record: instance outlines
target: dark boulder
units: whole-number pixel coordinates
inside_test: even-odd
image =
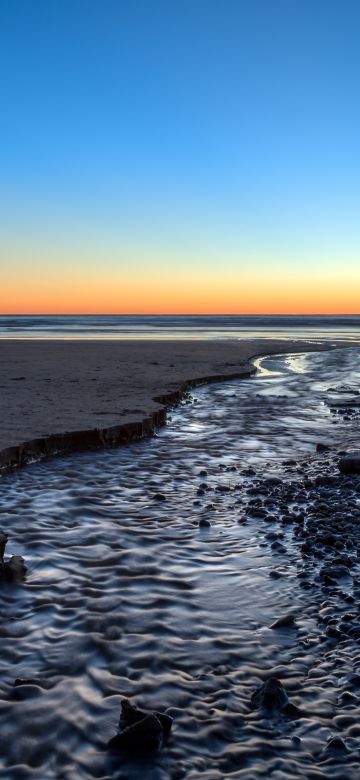
[[[121,713],[119,723],[120,732],[111,739],[108,743],[108,750],[115,752],[129,751],[139,754],[159,751],[162,746],[164,740],[171,730],[173,719],[168,715],[155,710],[150,712],[141,709],[131,704],[130,700],[124,699],[121,705]]]
[[[341,473],[346,474],[360,474],[360,452],[351,452],[353,453],[348,453],[339,459],[338,466]]]
[[[263,707],[269,710],[282,710],[288,703],[288,697],[282,684],[277,677],[271,677],[256,690],[251,697],[251,706],[255,708]]]
[[[286,614],[273,622],[270,626],[271,629],[280,629],[295,628],[296,626],[295,616],[291,614]]]

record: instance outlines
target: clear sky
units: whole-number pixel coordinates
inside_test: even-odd
[[[99,312],[126,313],[237,313],[360,312],[360,3],[356,0],[0,0],[0,57],[1,91],[0,153],[1,313]]]

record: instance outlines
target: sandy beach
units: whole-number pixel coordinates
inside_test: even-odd
[[[327,345],[311,345],[304,341],[277,341],[260,339],[252,341],[91,341],[0,341],[0,471],[51,454],[114,445],[151,434],[155,426],[165,423],[167,406],[192,386],[219,379],[246,376],[253,370],[252,360],[257,355],[323,349]]]

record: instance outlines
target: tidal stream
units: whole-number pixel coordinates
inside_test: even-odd
[[[0,778],[62,780],[121,778],[125,780],[219,780],[225,776],[242,780],[312,778],[358,779],[360,737],[359,706],[351,710],[349,723],[338,724],[337,696],[342,677],[360,665],[359,644],[327,646],[317,639],[319,604],[312,592],[299,587],[300,554],[291,524],[278,527],[276,506],[266,495],[266,484],[301,477],[304,463],[321,475],[324,455],[315,449],[320,442],[331,452],[359,447],[360,381],[360,350],[354,347],[326,352],[260,358],[256,377],[201,387],[172,412],[168,423],[154,438],[113,450],[48,459],[0,479],[0,527],[9,534],[8,553],[23,554],[29,571],[25,583],[1,589],[0,728]],[[144,708],[168,709],[175,719],[171,735],[160,754],[142,759],[107,755],[106,742],[116,733],[121,700],[125,695]],[[262,717],[248,706],[254,689],[270,674],[278,675],[305,716],[295,719]],[[345,728],[348,754],[327,758],[327,739]],[[275,515],[271,525],[250,508],[262,479],[262,497]],[[297,631],[275,631],[269,628],[276,618],[290,611],[297,615]],[[268,541],[269,529],[281,538],[284,552],[272,548]],[[289,510],[307,511],[307,496],[289,503]],[[14,688],[15,678],[33,679],[38,682]],[[211,522],[208,528],[199,527],[200,517]],[[350,594],[350,581],[342,584]]]

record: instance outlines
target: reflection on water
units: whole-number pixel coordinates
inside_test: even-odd
[[[36,464],[1,480],[1,525],[10,533],[11,551],[23,554],[30,569],[25,586],[1,591],[0,777],[78,780],[82,778],[125,778],[217,780],[225,776],[247,779],[269,777],[270,745],[275,741],[279,754],[271,759],[272,777],[285,779],[289,760],[293,777],[305,777],[312,762],[310,746],[329,737],[327,705],[310,689],[315,717],[295,725],[263,723],[248,715],[248,704],[254,685],[277,666],[288,665],[294,690],[301,692],[310,650],[300,642],[311,634],[316,616],[302,610],[311,596],[298,588],[297,570],[298,558],[291,531],[285,526],[282,537],[287,553],[275,552],[264,542],[268,528],[259,518],[243,523],[242,510],[252,483],[248,469],[253,463],[266,475],[281,473],[281,460],[315,453],[316,442],[350,443],[358,438],[358,425],[333,411],[345,388],[349,400],[356,394],[360,378],[359,351],[353,349],[309,355],[259,359],[259,376],[197,389],[193,401],[174,411],[170,423],[151,440],[108,452],[84,454]],[[120,769],[108,761],[103,745],[115,733],[122,696],[133,696],[141,704],[155,708],[171,707],[175,718],[174,733],[165,750],[149,764],[121,763]],[[299,610],[299,632],[279,636],[267,627],[289,607]],[[38,678],[42,684],[18,689],[15,698],[13,684],[15,677]],[[307,748],[302,756],[290,737],[300,732]],[[208,530],[197,527],[201,515],[212,521]],[[276,566],[284,575],[278,580],[268,576]],[[339,776],[328,766],[320,778]],[[166,500],[153,499],[160,491]]]

